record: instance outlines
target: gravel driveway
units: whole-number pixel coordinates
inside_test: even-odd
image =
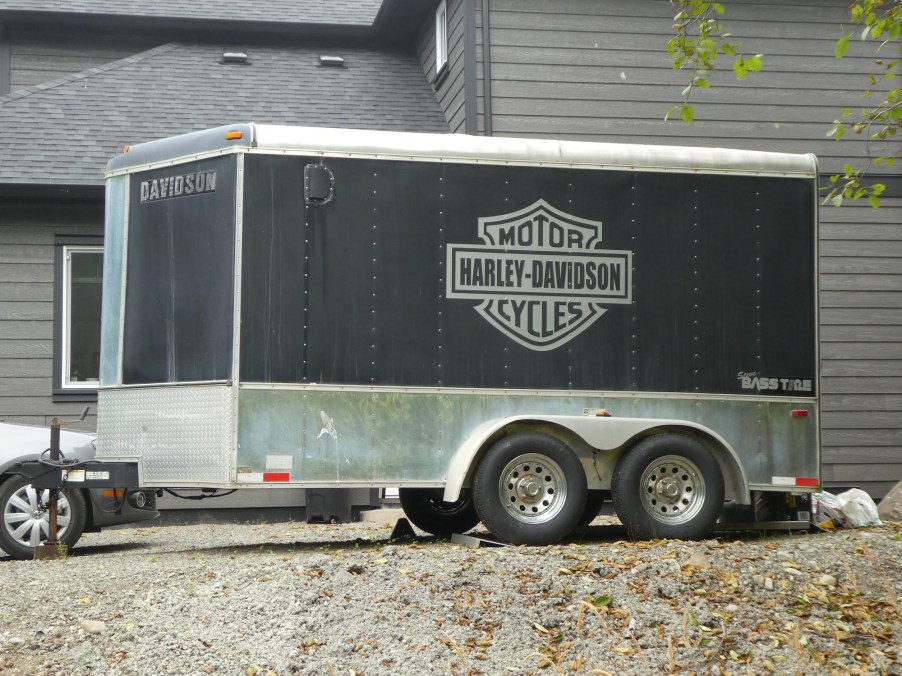
[[[205,525],[123,529],[87,535],[67,559],[54,561],[0,561],[0,672],[12,674],[393,674],[651,674],[674,673],[749,674],[776,673],[899,674],[902,525],[820,534],[734,534],[699,542],[628,542],[618,526],[602,525],[581,540],[548,547],[469,547],[431,538],[416,542],[390,541],[390,524],[313,525],[292,523],[269,525]]]

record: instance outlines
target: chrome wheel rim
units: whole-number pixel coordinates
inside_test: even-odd
[[[543,523],[552,519],[562,510],[567,498],[567,485],[565,475],[559,465],[546,456],[538,454],[524,454],[516,457],[506,465],[499,478],[498,490],[501,503],[509,515],[515,519],[527,523]]]
[[[8,534],[20,545],[33,548],[45,542],[49,536],[49,489],[36,490],[30,484],[21,487],[13,494],[4,506],[3,523]],[[71,507],[64,494],[60,492],[58,501],[57,534],[58,541],[66,535],[71,518]]]
[[[647,513],[657,521],[670,524],[681,524],[692,520],[703,507],[705,500],[705,483],[703,475],[696,465],[685,457],[674,455],[666,455],[648,465],[641,477],[640,486],[643,504]]]

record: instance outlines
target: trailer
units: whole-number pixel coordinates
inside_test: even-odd
[[[607,497],[634,538],[697,538],[732,509],[764,519],[760,506],[801,502],[793,518],[804,518],[804,496],[820,488],[817,303],[817,165],[814,156],[728,150],[237,124],[134,146],[108,163],[97,461],[133,464],[143,488],[396,487],[411,522],[431,534],[463,532],[481,523],[498,538],[518,544],[543,544],[558,540],[593,518]]]

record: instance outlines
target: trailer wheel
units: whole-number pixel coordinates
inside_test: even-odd
[[[543,545],[555,542],[571,532],[584,512],[587,496],[587,481],[580,460],[567,445],[555,437],[540,432],[522,432],[503,438],[491,447],[476,469],[473,487],[473,493],[476,510],[485,526],[497,537],[516,544]]]
[[[716,521],[723,507],[724,491],[723,477],[717,460],[700,442],[682,434],[666,433],[645,438],[620,458],[612,477],[612,497],[616,513],[632,537],[647,539],[659,538],[692,539],[702,537]]]
[[[17,559],[33,559],[34,547],[44,543],[49,536],[49,489],[33,489],[30,478],[14,474],[0,486],[0,509],[2,513],[2,523],[0,527],[0,549]],[[60,490],[58,502],[58,523],[57,540],[71,548],[76,544],[84,529],[86,514],[86,504],[83,496],[79,490]]]
[[[434,535],[447,535],[453,533],[463,533],[472,529],[480,522],[476,513],[470,492],[463,492],[458,500],[452,503],[443,501],[443,489],[423,488],[399,488],[399,495],[401,506],[408,519],[420,529]]]

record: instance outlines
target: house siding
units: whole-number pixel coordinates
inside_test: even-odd
[[[713,75],[714,86],[693,96],[697,123],[663,122],[668,109],[678,100],[689,75],[674,73],[663,49],[672,32],[671,5],[658,0],[557,0],[490,0],[491,130],[497,135],[654,144],[713,146],[817,154],[825,176],[867,152],[865,144],[854,140],[837,143],[825,135],[841,107],[859,108],[873,56],[854,40],[847,58],[837,61],[832,50],[847,15],[848,3],[837,0],[826,2],[730,1],[723,22],[749,53],[765,53],[765,71],[738,83],[725,62],[726,72]],[[902,475],[902,201],[899,177],[879,212],[859,204],[821,208],[820,248],[823,478],[827,485],[858,486],[881,498]],[[478,130],[485,131],[482,16],[477,7]]]
[[[54,310],[54,242],[56,235],[102,235],[102,205],[54,205],[50,204],[6,203],[0,213],[0,378],[4,386],[0,389],[0,416],[4,421],[48,426],[53,417],[76,417],[84,404],[72,402],[53,402]],[[79,426],[86,429],[94,429],[95,411],[91,411],[89,418]]]
[[[448,74],[440,81],[436,81],[435,44],[435,22],[432,13],[421,29],[416,42],[417,56],[428,78],[432,81],[436,96],[444,112],[452,133],[466,132],[466,89],[465,85],[466,59],[466,23],[468,0],[447,0],[448,24]]]
[[[34,85],[48,82],[135,54],[158,45],[166,41],[136,34],[96,34],[81,32],[53,31],[9,28],[8,88],[12,91]]]

